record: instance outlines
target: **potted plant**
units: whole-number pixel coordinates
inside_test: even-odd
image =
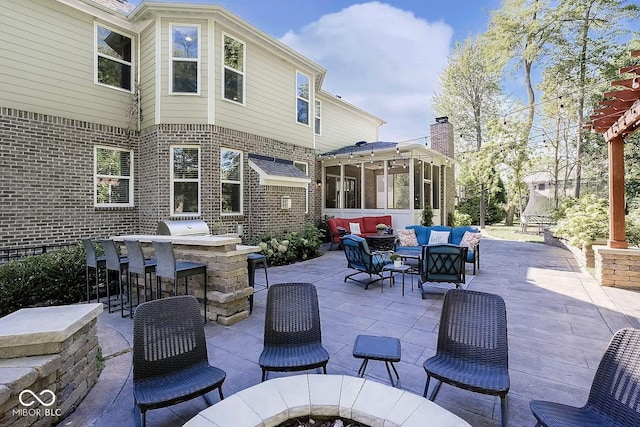
[[[399,254],[395,253],[394,253],[390,255],[390,259],[394,262],[394,266],[397,267],[403,266],[402,265],[403,263],[401,258]]]
[[[388,227],[386,224],[381,223],[376,225],[377,233],[378,235],[382,235],[386,233],[387,233]]]

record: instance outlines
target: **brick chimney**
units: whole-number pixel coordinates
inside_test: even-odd
[[[431,125],[430,126],[431,144],[431,148],[449,157],[454,158],[454,149],[453,126],[452,124],[448,122],[448,117],[445,116],[436,118],[436,123]]]

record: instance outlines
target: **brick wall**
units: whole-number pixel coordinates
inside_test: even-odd
[[[595,262],[595,269],[596,279],[601,286],[609,286],[633,289],[640,289],[640,250],[636,249],[614,249],[604,246],[594,245],[593,247]]]
[[[298,231],[306,222],[315,223],[320,216],[320,202],[315,184],[317,169],[314,150],[213,125],[156,125],[142,131],[140,135],[128,140],[124,129],[4,108],[0,108],[0,160],[2,167],[0,194],[2,213],[0,217],[0,247],[5,248],[77,242],[81,237],[95,238],[126,234],[155,234],[158,221],[170,218],[170,145],[193,144],[201,146],[201,217],[212,227],[215,222],[223,222],[223,231],[233,232],[236,225],[244,225],[244,242],[266,231]],[[93,201],[94,145],[104,145],[134,150],[134,208],[94,208]],[[307,163],[312,182],[309,186],[309,213],[305,214],[304,188],[267,187],[258,185],[257,174],[248,165],[248,152]],[[220,147],[243,151],[244,206],[242,215],[220,216]],[[287,212],[280,210],[280,198],[284,195],[292,196],[292,209]]]

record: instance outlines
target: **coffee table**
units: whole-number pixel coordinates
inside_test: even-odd
[[[353,351],[354,358],[360,358],[364,359],[359,369],[358,373],[359,377],[363,377],[369,360],[375,360],[384,361],[390,379],[391,385],[395,387],[399,385],[399,375],[393,363],[401,360],[401,344],[399,339],[391,337],[366,335],[358,335],[354,344]],[[395,384],[389,368],[389,363],[392,367],[397,379]]]

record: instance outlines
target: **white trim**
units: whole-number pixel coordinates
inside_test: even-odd
[[[189,96],[199,96],[201,88],[201,76],[202,72],[201,59],[201,24],[196,24],[169,23],[169,38],[170,36],[169,45],[169,72],[168,91],[169,95],[175,95],[180,96],[184,95]],[[197,58],[174,58],[173,53],[174,36],[173,31],[175,27],[183,27],[196,28],[197,32]],[[196,62],[197,66],[196,72],[197,70],[196,82],[197,88],[196,92],[174,92],[173,87],[173,70],[175,61],[182,62]]]
[[[135,77],[134,70],[136,66],[134,59],[137,48],[135,43],[136,37],[130,33],[119,29],[117,30],[109,25],[101,23],[94,19],[94,40],[93,44],[94,50],[94,84],[104,87],[121,91],[128,93],[134,93],[135,89]],[[98,27],[101,27],[112,32],[130,39],[130,62],[98,52]],[[128,89],[111,85],[98,81],[98,59],[101,57],[128,66],[130,71],[130,89]]]
[[[216,22],[212,19],[207,19],[207,44],[208,48],[207,71],[208,78],[207,83],[207,116],[208,124],[215,124],[215,68],[215,60],[214,56],[215,46],[215,26]]]
[[[157,125],[161,123],[161,107],[162,85],[162,72],[161,74],[162,56],[161,52],[162,40],[161,35],[162,29],[161,20],[157,19],[155,27],[155,71],[154,69],[155,77],[155,124]]]
[[[311,95],[313,86],[313,82],[311,77],[299,70],[296,70],[295,75],[295,83],[294,87],[295,91],[295,100],[294,109],[295,119],[296,123],[309,127],[311,127],[311,116],[315,114],[311,112],[312,101],[312,97]],[[308,81],[308,99],[303,98],[298,95],[298,75],[306,77]],[[298,100],[305,102],[307,102],[307,123],[302,122],[298,120]]]
[[[243,177],[244,179],[243,168],[243,153],[242,151],[224,147],[220,147],[220,160],[222,161],[222,151],[233,152],[238,153],[240,157],[239,166],[239,178],[237,181],[231,180],[227,180],[222,178],[222,162],[220,165],[220,208],[221,216],[225,216],[242,215],[244,211],[244,184]],[[227,184],[236,184],[240,186],[239,195],[240,193],[240,212],[223,212],[222,201],[223,203],[222,185],[226,183]]]
[[[314,132],[316,136],[322,136],[322,101],[318,100],[319,99],[314,99]],[[316,118],[319,122],[319,126],[316,126]]]
[[[123,208],[126,207],[134,207],[134,154],[133,150],[116,147],[98,145],[94,145],[94,150],[93,189],[93,204],[96,208],[119,207]],[[130,166],[129,171],[130,175],[100,175],[106,177],[110,177],[118,179],[129,179],[129,203],[98,203],[97,200],[98,195],[97,188],[98,171],[97,170],[97,153],[99,149],[112,151],[116,151],[129,153]]]
[[[202,166],[202,151],[200,145],[188,145],[174,144],[170,146],[170,216],[173,217],[200,216],[202,211],[201,188]],[[176,213],[174,203],[175,198],[174,195],[174,183],[179,182],[195,182],[195,179],[174,179],[174,148],[191,149],[198,149],[198,176],[197,180],[198,186],[198,208],[197,212],[188,212]]]
[[[222,100],[231,102],[237,105],[246,106],[246,74],[247,76],[246,67],[246,56],[247,46],[245,42],[232,35],[222,31],[221,64],[221,98]],[[227,37],[243,45],[242,72],[232,68],[225,66],[225,38]],[[242,103],[225,97],[225,71],[227,69],[242,76]]]

